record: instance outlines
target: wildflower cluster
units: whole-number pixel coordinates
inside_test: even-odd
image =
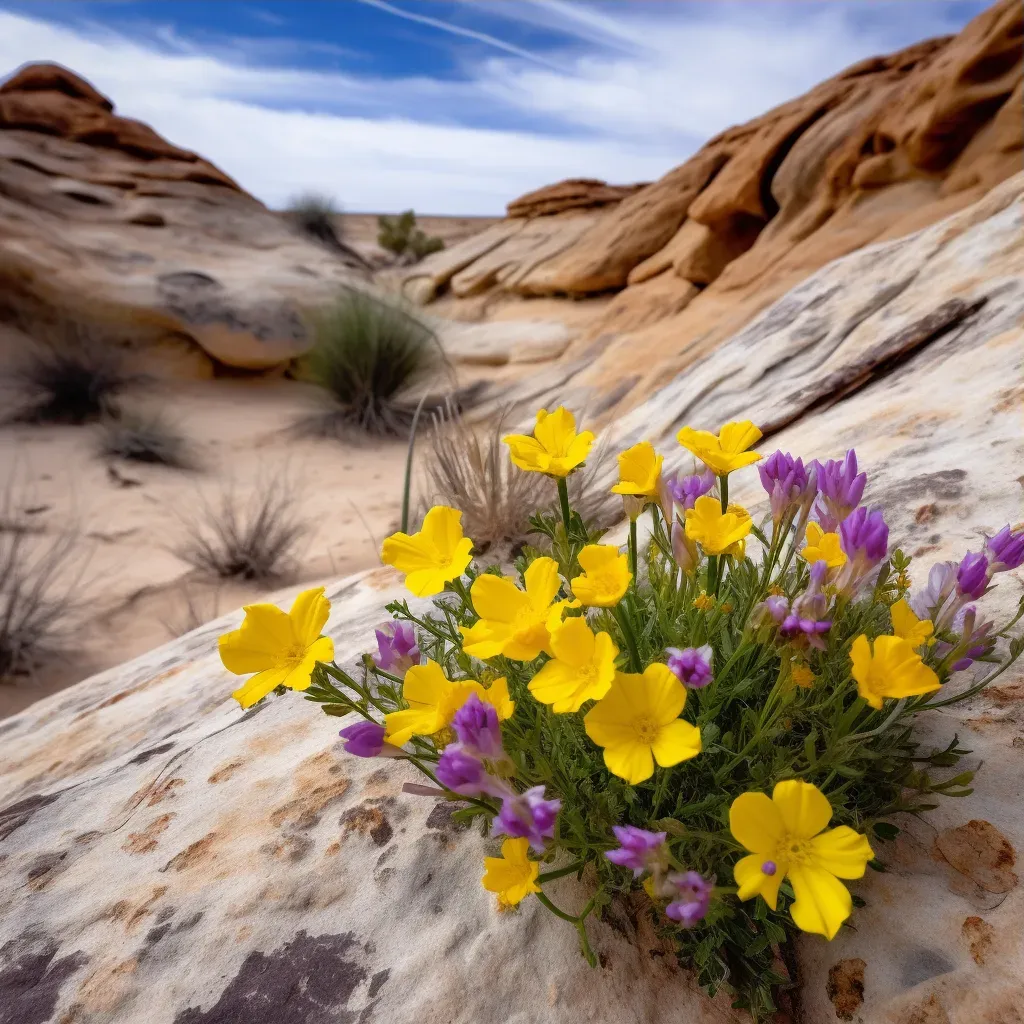
[[[401,757],[415,765],[433,784],[408,789],[460,803],[459,817],[479,820],[501,843],[501,855],[484,859],[482,884],[507,909],[532,896],[576,928],[583,954],[594,964],[585,921],[634,888],[645,892],[654,921],[709,992],[725,985],[758,1020],[773,1012],[780,950],[797,929],[833,939],[853,912],[854,898],[847,886],[874,864],[877,845],[899,833],[890,815],[929,809],[935,795],[966,796],[972,773],[948,773],[964,752],[955,737],[944,751],[922,751],[912,732],[913,716],[975,695],[1022,653],[1024,640],[1009,637],[1024,608],[1001,629],[983,619],[978,605],[999,574],[1024,564],[1024,526],[1006,527],[960,561],[934,565],[923,588],[911,592],[908,557],[890,547],[883,512],[861,504],[867,481],[852,450],[840,461],[806,463],[781,451],[765,458],[754,449],[762,435],[752,422],[727,423],[718,434],[684,427],[677,439],[703,466],[689,475],[665,475],[662,457],[645,441],[620,454],[618,484],[630,530],[624,550],[605,542],[570,508],[566,478],[586,462],[593,440],[564,408],[538,412],[535,433],[505,438],[516,467],[553,478],[561,512],[532,517],[538,541],[509,571],[475,567],[457,508],[434,507],[415,534],[396,533],[383,543],[383,560],[403,573],[412,594],[435,599],[427,615],[398,600],[357,678],[333,663],[332,641],[320,635],[329,613],[322,589],[301,594],[289,615],[267,605],[250,606],[241,628],[221,638],[223,663],[234,673],[257,673],[234,694],[246,708],[278,687],[301,689],[329,715],[359,717],[340,732],[350,755]],[[730,474],[756,464],[770,509],[760,522],[729,498]],[[552,902],[553,882],[570,874],[586,880],[592,895],[583,910],[572,914]],[[960,687],[953,677],[980,661],[981,677]],[[647,541],[639,545],[637,523],[647,516]]]

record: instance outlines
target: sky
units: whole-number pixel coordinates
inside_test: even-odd
[[[712,135],[781,103],[864,57],[885,53],[930,36],[955,33],[987,5],[975,0],[358,0],[0,0],[0,81],[28,61],[58,61],[85,77],[113,100],[119,113],[147,122],[166,138],[211,160],[266,203],[278,209],[301,192],[317,190],[350,212],[390,212],[412,207],[421,214],[500,215],[506,203],[525,192],[567,177],[594,177],[617,183],[654,180],[683,161]]]

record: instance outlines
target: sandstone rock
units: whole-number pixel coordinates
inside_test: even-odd
[[[266,1019],[406,1021],[647,1021],[740,1022],[723,996],[710,1004],[670,962],[642,919],[593,927],[603,966],[593,972],[578,958],[572,930],[529,901],[517,914],[499,914],[476,882],[491,842],[455,826],[443,805],[398,793],[409,772],[392,762],[362,762],[340,752],[334,724],[291,694],[243,714],[225,695],[233,684],[216,659],[215,636],[240,621],[237,613],[36,705],[5,723],[0,766],[0,991],[11,993],[16,1019],[210,1024],[260,1012]],[[824,267],[725,343],[696,357],[689,372],[647,393],[647,402],[615,423],[617,445],[647,436],[671,455],[678,425],[715,426],[737,413],[776,424],[761,447],[826,458],[855,445],[869,479],[868,502],[883,504],[894,542],[914,557],[915,584],[932,561],[960,555],[1005,522],[1020,519],[1021,401],[1020,353],[1024,344],[1024,174],[961,213],[910,238],[887,242]],[[1005,694],[997,706],[983,695],[921,720],[925,743],[941,749],[957,731],[980,766],[971,797],[945,801],[920,824],[925,836],[941,835],[952,859],[990,885],[981,947],[973,897],[948,889],[932,856],[901,864],[894,844],[878,843],[876,853],[890,868],[855,885],[867,904],[831,944],[809,935],[797,943],[801,1008],[806,1021],[834,1021],[839,1003],[863,1024],[1013,1022],[1024,997],[1019,929],[1024,887],[1009,882],[1024,836],[1019,807],[1021,705],[1012,703],[1022,678],[1019,665],[1000,678]],[[390,572],[377,570],[333,585],[330,631],[341,663],[353,665],[399,590]],[[916,328],[954,298],[972,304],[987,303],[934,338]],[[1015,607],[1024,573],[1004,574],[983,605],[1000,618]],[[755,472],[734,475],[733,497],[759,515],[767,506]],[[560,879],[556,896],[569,909],[581,906],[585,890]],[[859,366],[837,394],[823,394],[822,381]]]
[[[525,194],[507,205],[507,217],[532,217],[552,215],[573,209],[588,209],[615,204],[646,187],[648,183],[618,186],[610,185],[598,179],[576,178],[562,181]]]
[[[0,315],[33,336],[48,336],[68,322],[82,324],[137,352],[144,362],[209,375],[216,364],[258,371],[282,366],[309,347],[300,310],[332,298],[339,288],[366,281],[366,274],[356,260],[304,238],[213,166],[113,113],[111,102],[71,72],[53,65],[29,65],[0,88],[0,279],[14,280]]]
[[[564,324],[557,322],[515,320],[511,321],[471,324],[449,323],[439,324],[437,329],[446,353],[456,363],[498,366],[510,363],[533,363],[555,359],[562,355],[572,340],[573,334]]]
[[[680,240],[673,264],[675,274],[697,285],[704,286],[711,284],[719,277],[727,265],[753,245],[760,230],[759,222],[740,220],[712,229],[693,221],[694,228],[688,240]]]

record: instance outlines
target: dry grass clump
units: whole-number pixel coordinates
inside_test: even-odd
[[[108,458],[116,458],[180,469],[196,469],[197,460],[189,442],[161,412],[123,411],[108,418],[102,424],[98,445],[99,455]]]
[[[272,580],[281,578],[293,567],[297,548],[311,528],[311,523],[301,512],[301,495],[285,469],[267,480],[257,482],[249,497],[242,496],[232,482],[226,483],[214,499],[200,497],[194,510],[179,517],[187,536],[172,550],[177,556],[205,574],[221,579]]]
[[[304,365],[304,376],[323,389],[325,408],[300,420],[295,427],[308,436],[347,438],[359,433],[375,436],[402,436],[408,431],[416,405],[403,396],[414,385],[427,379],[444,364],[443,350],[433,330],[412,312],[391,302],[359,291],[345,291],[330,305],[311,315],[310,322],[316,341]]]
[[[126,389],[142,379],[126,372],[119,352],[110,345],[105,345],[81,331],[73,331],[61,342],[38,343],[32,346],[12,372],[9,390],[13,413],[8,419],[18,422],[41,424],[64,424],[79,425],[116,415],[116,398]]]
[[[88,559],[80,556],[78,532],[70,530],[49,534],[31,524],[19,510],[32,503],[11,478],[0,492],[0,681],[9,682],[28,675],[43,662],[64,652],[72,640],[77,627],[83,601],[82,584]]]
[[[336,219],[341,213],[333,198],[326,194],[310,191],[296,196],[289,204],[285,214],[298,230],[310,237],[331,246],[338,246],[341,241]]]
[[[423,469],[431,504],[445,504],[463,511],[463,530],[483,552],[495,545],[509,545],[513,550],[528,542],[536,544],[542,539],[530,533],[529,517],[539,511],[557,508],[557,493],[553,482],[541,474],[524,472],[512,464],[503,437],[512,431],[508,423],[510,409],[503,410],[494,423],[478,431],[450,406],[433,416],[429,451]],[[605,529],[621,519],[621,508],[607,492],[604,477],[608,468],[608,446],[604,440],[597,442],[585,467],[568,478],[571,503],[591,529]]]

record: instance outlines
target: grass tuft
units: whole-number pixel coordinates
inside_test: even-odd
[[[404,396],[411,387],[430,377],[445,361],[436,333],[413,313],[393,303],[358,291],[345,291],[332,304],[312,314],[310,320],[315,339],[314,346],[305,363],[305,377],[322,388],[327,408],[301,419],[295,426],[301,433],[314,436],[344,438],[358,432],[375,436],[401,436],[408,430],[416,405]]]
[[[99,441],[99,454],[104,457],[122,459],[180,469],[194,469],[197,462],[188,440],[160,413],[122,412],[117,416],[106,419],[102,426]]]
[[[140,380],[139,376],[127,374],[118,351],[80,334],[73,334],[64,343],[35,344],[12,373],[11,381],[15,405],[14,422],[81,425],[115,415],[115,399],[127,388]]]
[[[80,586],[87,561],[78,556],[78,533],[69,529],[50,535],[31,524],[19,510],[31,503],[11,479],[0,493],[0,681],[9,682],[29,674],[43,662],[64,652],[73,638],[82,601]]]
[[[310,522],[300,513],[301,497],[287,472],[282,471],[265,482],[258,482],[248,498],[241,496],[232,483],[226,484],[214,499],[201,499],[193,512],[180,517],[188,536],[172,550],[181,559],[207,575],[222,579],[269,580],[280,579],[292,569],[297,548],[310,529]]]
[[[296,228],[309,237],[333,247],[340,246],[341,241],[337,219],[341,213],[331,196],[313,191],[300,194],[290,202],[286,212],[288,218]]]

